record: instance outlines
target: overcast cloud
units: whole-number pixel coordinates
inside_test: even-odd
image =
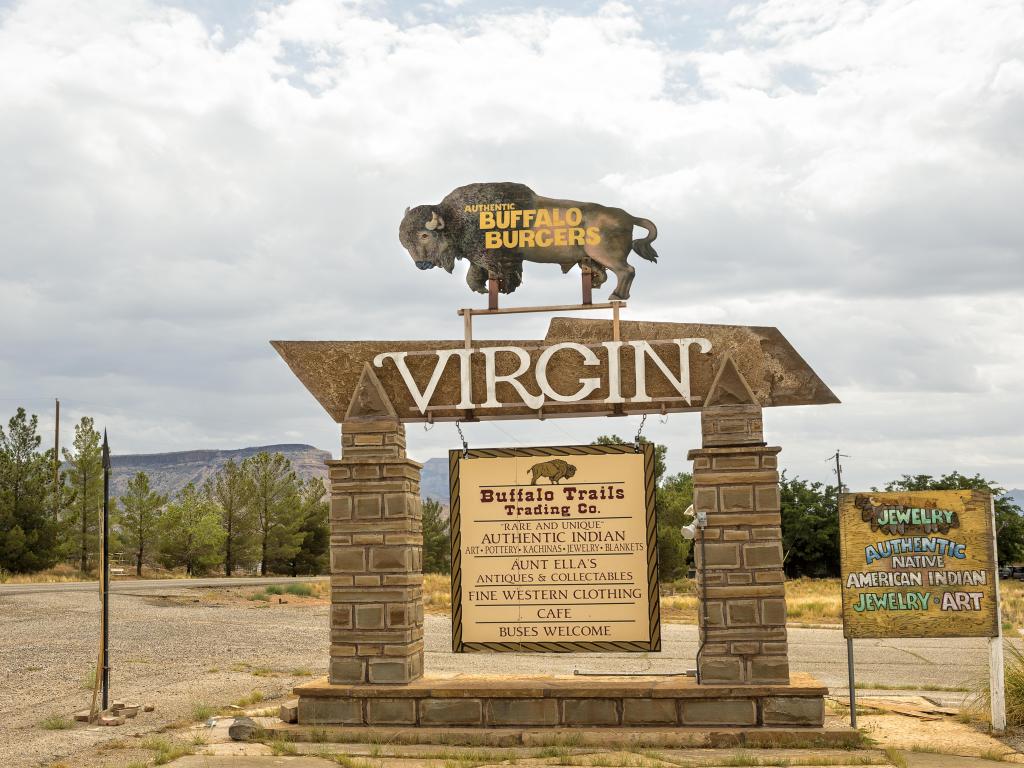
[[[543,194],[615,204],[658,222],[660,263],[639,262],[627,318],[777,325],[844,404],[767,411],[767,439],[783,447],[783,465],[806,478],[830,480],[825,458],[838,447],[848,454],[846,480],[859,488],[908,472],[977,471],[1010,487],[1024,487],[1024,215],[1024,6],[1017,0],[779,0],[730,6],[725,2],[561,3],[215,2],[28,0],[0,6],[0,404],[5,419],[20,403],[38,413],[49,431],[53,396],[65,403],[65,442],[74,418],[93,414],[119,454],[304,441],[338,453],[337,428],[269,347],[268,339],[449,338],[462,334],[455,307],[481,303],[458,274],[418,273],[396,239],[404,206],[438,201],[455,186],[473,181],[516,180]],[[504,422],[466,426],[471,445],[585,442],[600,432],[635,433],[638,418],[613,421]],[[545,304],[574,297],[578,282],[554,269],[529,264],[515,303]],[[645,433],[669,444],[672,471],[685,469],[685,451],[699,441],[695,415],[650,418]],[[457,444],[452,424],[409,428],[411,454],[425,460]],[[542,318],[486,319],[479,328],[492,337],[539,336],[547,324]]]

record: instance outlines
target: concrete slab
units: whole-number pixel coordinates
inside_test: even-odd
[[[318,768],[337,768],[337,762],[314,757],[248,756],[225,756],[191,755],[177,759],[169,764],[175,768]]]
[[[991,760],[953,755],[947,755],[923,753],[904,753],[908,768],[993,768],[997,763]]]

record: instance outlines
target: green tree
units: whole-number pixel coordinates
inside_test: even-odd
[[[98,539],[99,517],[103,502],[103,477],[101,436],[94,428],[93,418],[83,417],[75,427],[74,450],[63,449],[64,460],[70,464],[66,474],[71,496],[67,511],[68,516],[66,528],[68,556],[78,558],[80,570],[84,573],[88,571],[90,558],[98,552]]]
[[[138,472],[129,481],[125,493],[120,496],[118,510],[115,517],[122,546],[134,554],[137,576],[142,576],[142,568],[147,552],[147,547],[152,547],[161,508],[167,503],[167,497],[151,489],[148,475],[144,472]]]
[[[245,476],[245,500],[254,517],[260,549],[260,573],[265,576],[271,561],[287,561],[294,557],[300,548],[303,535],[300,530],[301,518],[299,499],[299,481],[287,458],[279,453],[261,452],[243,461],[242,470]]]
[[[423,553],[423,571],[427,573],[450,574],[451,568],[450,521],[442,505],[439,501],[427,498],[422,505]]]
[[[839,531],[838,524],[836,486],[825,485],[820,482],[808,482],[795,477],[790,480],[783,471],[780,481],[781,514],[785,573],[791,577],[807,576],[816,578],[839,575]]]
[[[666,462],[668,447],[663,444],[655,444],[654,455],[655,483],[659,486],[668,466]],[[610,445],[635,444],[632,440],[624,440],[616,435],[603,435],[596,438],[592,444],[597,445]],[[638,443],[645,445],[651,442],[645,437],[641,436]]]
[[[224,544],[224,563],[226,576],[232,576],[237,567],[250,565],[256,558],[256,533],[253,513],[247,503],[247,486],[245,474],[240,466],[233,460],[228,460],[213,477],[208,479],[204,486],[204,492],[217,506],[220,512],[221,522],[226,534]]]
[[[985,479],[976,473],[972,478],[955,471],[937,478],[930,475],[904,475],[899,479],[885,485],[885,491],[977,490],[990,492],[994,499],[997,535],[997,555],[1000,564],[1010,564],[1024,559],[1024,520],[1021,509],[998,483]]]
[[[687,562],[690,552],[690,543],[682,537],[680,528],[690,521],[684,511],[692,504],[693,496],[692,476],[687,473],[682,473],[666,478],[668,447],[663,444],[654,444],[654,469],[656,489],[655,502],[658,536],[659,579],[665,582],[672,581],[685,576]],[[601,435],[592,444],[603,445],[632,444],[616,435]],[[641,445],[651,443],[648,439],[641,436],[639,441]]]
[[[167,568],[184,567],[189,576],[205,573],[220,563],[226,534],[221,524],[220,515],[214,503],[197,489],[194,484],[189,483],[165,509],[157,524],[159,543],[159,559]]]
[[[51,512],[53,451],[40,452],[41,437],[37,434],[38,420],[36,414],[28,418],[24,408],[18,408],[15,416],[9,420],[7,433],[0,426],[0,568],[15,572],[32,572],[50,567],[59,559],[58,536],[58,525]]]
[[[328,516],[329,510],[324,483],[320,478],[314,477],[301,484],[298,497],[298,517],[299,521],[297,532],[300,536],[298,549],[287,559],[271,559],[272,568],[296,576],[302,574],[317,574],[325,572],[328,564],[329,542],[330,538]]]
[[[685,513],[693,502],[693,479],[691,474],[685,472],[665,477],[656,490],[655,500],[658,528],[659,578],[665,582],[673,581],[685,576],[692,543],[682,537],[681,528],[693,519]]]

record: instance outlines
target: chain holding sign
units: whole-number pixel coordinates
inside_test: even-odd
[[[639,454],[632,445],[601,445],[450,451],[453,650],[507,652],[660,651],[660,612],[658,596],[653,444],[644,444]]]

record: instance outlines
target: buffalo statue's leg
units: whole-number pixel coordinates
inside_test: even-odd
[[[626,260],[632,248],[632,223],[627,224],[611,216],[597,216],[592,223],[589,219],[587,224],[595,224],[601,228],[601,243],[583,245],[584,252],[597,266],[609,269],[616,275],[617,283],[614,291],[608,298],[612,300],[625,300],[629,298],[631,284],[636,270]]]
[[[472,262],[467,274],[467,284],[474,292],[481,293],[487,293],[487,286],[488,272],[485,268]]]

